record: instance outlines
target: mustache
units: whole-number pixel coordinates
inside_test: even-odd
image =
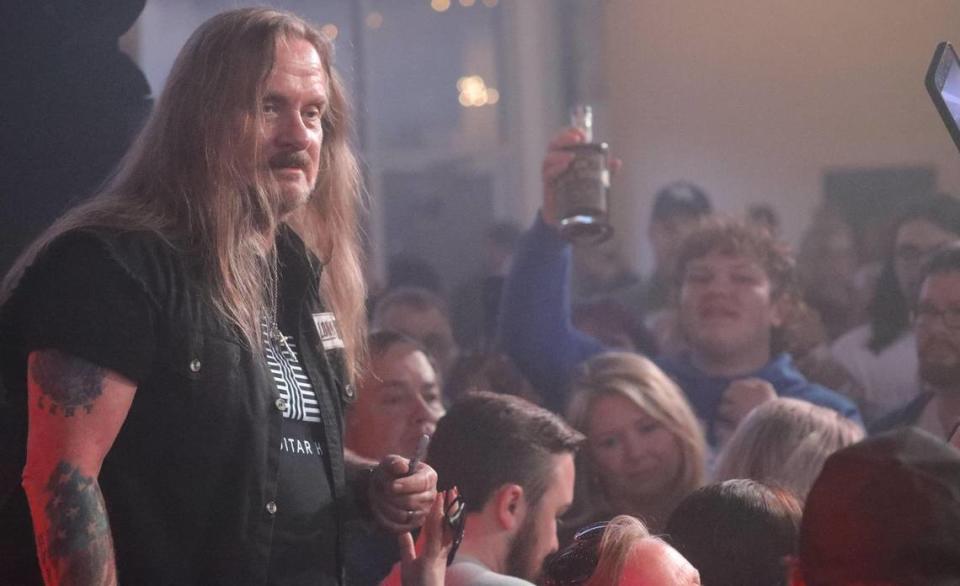
[[[292,152],[284,152],[273,155],[267,162],[271,168],[306,168],[310,162],[310,156],[304,151],[296,151]]]

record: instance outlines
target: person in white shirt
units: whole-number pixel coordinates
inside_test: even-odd
[[[915,349],[915,339],[910,323],[909,313],[919,289],[923,265],[935,251],[947,243],[960,239],[960,200],[944,193],[922,198],[907,210],[895,228],[893,250],[878,280],[873,298],[868,309],[871,321],[846,333],[836,340],[830,351],[864,389],[860,397],[854,397],[868,426],[884,415],[917,396],[920,390]]]

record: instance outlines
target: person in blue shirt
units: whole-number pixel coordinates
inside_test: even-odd
[[[722,443],[746,414],[760,404],[779,395],[800,399],[833,409],[860,423],[860,414],[852,402],[834,391],[810,382],[794,367],[790,355],[782,351],[783,336],[792,312],[799,305],[793,256],[766,232],[738,222],[716,219],[706,222],[685,240],[678,258],[675,279],[678,324],[688,348],[681,356],[657,359],[655,363],[679,384],[704,427],[711,445]],[[574,155],[563,147],[585,141],[581,131],[567,128],[551,141],[542,168],[544,199],[538,219],[522,239],[504,289],[500,318],[500,341],[504,350],[545,397],[548,407],[562,410],[574,369],[580,362],[606,349],[599,341],[576,330],[570,321],[570,246],[559,234],[553,183],[572,161]]]

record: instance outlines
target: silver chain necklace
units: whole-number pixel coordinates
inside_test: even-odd
[[[278,259],[275,252],[270,277],[270,322],[268,325],[270,342],[274,345],[275,349],[280,350],[280,346],[292,357],[296,357],[290,346],[286,336],[281,332],[279,325],[279,295],[278,288],[279,274]]]

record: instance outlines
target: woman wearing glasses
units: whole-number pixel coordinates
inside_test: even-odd
[[[573,507],[564,524],[574,529],[622,514],[632,515],[642,520],[652,532],[659,531],[678,502],[704,483],[706,446],[702,430],[680,389],[651,361],[637,354],[612,352],[595,356],[580,366],[574,381],[567,416],[570,423],[587,436],[587,444],[578,454],[575,498]]]

